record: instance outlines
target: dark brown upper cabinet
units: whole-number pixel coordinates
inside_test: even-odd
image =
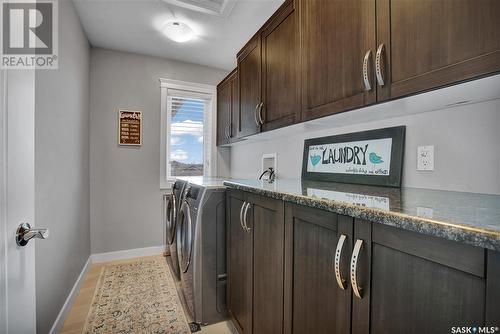
[[[263,104],[259,111],[258,119],[262,124],[262,130],[265,131],[300,122],[300,88],[298,79],[300,63],[299,50],[298,16],[295,1],[290,1],[280,8],[267,24],[265,25],[261,34],[262,48],[262,80]]]
[[[378,91],[378,101],[395,98],[482,76],[500,70],[500,0],[463,0],[459,1],[447,0],[424,1],[404,0],[377,0],[377,33],[380,64]]]
[[[237,83],[238,107],[233,109],[231,139],[240,138],[281,127],[362,107],[372,104],[426,91],[500,72],[500,0],[435,0],[431,1],[395,0],[287,0],[251,39],[237,55],[238,68]]]
[[[238,110],[239,106],[238,101],[238,80],[237,70],[233,70],[217,87],[217,146],[228,144],[232,142],[236,139],[236,124],[238,117]]]
[[[239,85],[238,74],[237,69],[235,69],[229,79],[230,80],[232,96],[231,103],[232,107],[231,108],[231,124],[229,130],[230,143],[237,140],[237,126],[239,118]]]
[[[300,26],[301,30],[302,64],[302,120],[308,120],[364,106],[376,102],[376,89],[372,67],[376,43],[376,5],[375,0],[341,0],[331,1],[301,0],[301,17]]]
[[[262,107],[261,84],[261,64],[262,64],[260,35],[256,34],[238,54],[237,60],[239,83],[239,108],[237,128],[237,134],[238,138],[244,137],[250,135],[255,134],[261,131],[261,124],[259,123],[258,116],[259,111]]]
[[[228,132],[229,128],[231,124],[231,119],[232,97],[231,85],[230,81],[228,77],[217,86],[217,145],[221,145],[229,143],[230,138]]]

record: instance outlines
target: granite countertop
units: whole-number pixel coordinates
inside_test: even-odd
[[[279,179],[272,183],[256,180],[242,180],[232,179],[222,183],[228,187],[242,190],[294,203],[326,210],[333,212],[425,234],[489,249],[500,251],[500,196],[459,192],[445,191],[411,188],[391,188],[324,182]]]

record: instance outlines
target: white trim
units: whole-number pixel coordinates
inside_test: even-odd
[[[162,245],[163,246],[157,246],[142,248],[132,249],[110,252],[93,254],[91,255],[92,263],[99,263],[118,260],[130,259],[140,257],[158,255],[162,253],[166,250],[166,246]]]
[[[167,150],[166,150],[170,145],[170,137],[164,135],[167,131],[168,110],[167,101],[167,86],[161,81],[160,89],[161,93],[160,106],[161,115],[160,126],[161,130],[160,135],[160,148],[161,146],[160,155],[160,189],[167,189],[171,188],[171,182],[167,180],[167,175],[169,174],[167,170],[168,163]]]
[[[7,222],[6,205],[7,191],[6,184],[7,178],[6,174],[7,168],[7,156],[6,158],[7,138],[7,115],[6,111],[7,105],[6,96],[6,89],[7,71],[3,70],[0,70],[0,333],[7,333],[8,327],[8,316],[7,311],[8,307],[7,292],[7,234]]]
[[[217,174],[218,166],[216,139],[217,114],[216,110],[217,102],[217,91],[216,86],[163,78],[159,78],[161,95],[160,100],[160,155],[160,189],[170,189],[174,179],[169,179],[170,172],[167,169],[169,165],[168,163],[170,143],[170,136],[164,136],[168,131],[168,122],[171,118],[168,98],[169,90],[179,90],[189,92],[203,93],[211,95],[211,104],[206,110],[208,117],[204,118],[208,121],[204,127],[204,137],[210,136],[209,140],[210,146],[204,145],[204,159],[209,152],[210,161],[205,160],[204,176],[214,176]]]
[[[216,94],[216,86],[212,85],[198,83],[183,81],[164,78],[160,78],[160,87],[163,88],[174,89],[188,91],[193,91],[193,89],[198,92],[210,94]]]
[[[80,287],[83,282],[92,262],[92,260],[90,255],[85,264],[82,269],[82,270],[75,283],[64,303],[49,333],[54,334],[59,333],[62,329],[65,321],[73,305],[76,298],[80,291]]]

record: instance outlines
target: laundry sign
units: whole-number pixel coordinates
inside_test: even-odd
[[[403,157],[405,126],[395,127],[319,138],[307,139],[304,145],[304,151],[302,177],[306,179],[365,184],[380,185],[397,187],[401,186],[401,177]]]
[[[142,112],[140,111],[118,110],[118,141],[119,145],[138,146],[142,145]]]

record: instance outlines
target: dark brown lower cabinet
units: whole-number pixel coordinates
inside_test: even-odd
[[[227,296],[227,303],[230,315],[236,328],[238,329],[239,333],[252,333],[252,257],[252,240],[251,235],[244,230],[240,221],[240,213],[245,203],[245,193],[242,192],[229,190],[226,197],[227,205],[227,243],[228,247],[227,262],[228,277]]]
[[[228,244],[228,306],[229,312],[237,329],[240,334],[254,333],[265,334],[283,333],[284,265],[284,203],[280,201],[235,191],[229,191],[227,198],[229,205],[228,219],[229,223]]]
[[[350,268],[357,273],[361,299],[354,292],[352,298],[352,333],[450,333],[453,326],[485,326],[485,292],[486,284],[484,260],[486,255],[484,249],[428,236],[362,220],[356,220],[354,226],[355,244],[358,240],[362,243],[357,266]]]
[[[334,260],[337,241],[341,235],[346,235],[346,241],[342,255],[351,254],[353,225],[351,218],[324,211],[301,206],[287,204],[285,214],[286,218],[285,247],[286,258],[285,271],[285,333],[293,333],[297,334],[308,333],[350,333],[351,290],[347,282],[348,259],[343,255],[341,275],[345,281],[345,290],[338,285],[335,278],[334,265]]]
[[[500,326],[500,253],[460,243],[312,208],[236,191],[228,190],[229,239],[228,243],[229,297],[228,304],[231,317],[240,334],[282,333],[289,334],[316,333],[388,334],[452,333],[458,327],[479,327],[493,329]]]

